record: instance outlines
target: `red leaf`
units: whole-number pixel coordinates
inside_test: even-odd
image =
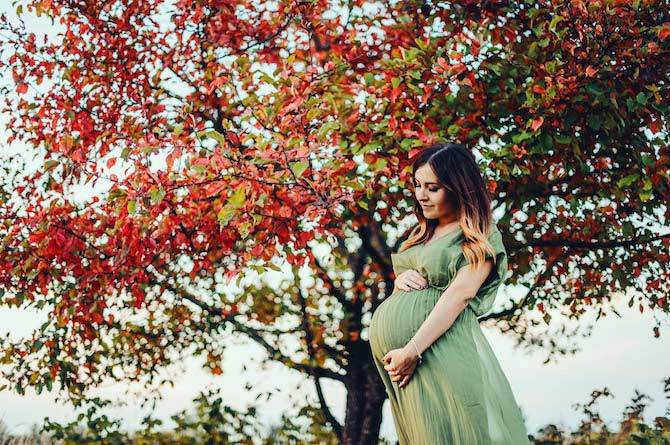
[[[586,76],[589,77],[594,77],[598,70],[589,65],[586,69]]]
[[[449,70],[451,66],[450,65],[443,57],[439,57],[437,61],[437,64],[440,69],[436,69],[436,72],[441,73],[439,72],[444,72]]]
[[[19,83],[16,88],[17,93],[21,94],[25,94],[28,90],[28,85],[25,83]]]
[[[663,40],[664,39],[668,39],[666,38],[670,37],[670,25],[664,25],[658,32],[658,37]]]
[[[537,131],[542,125],[544,121],[544,119],[543,117],[539,117],[539,118],[534,119],[532,123],[531,128],[533,131]]]
[[[422,151],[423,147],[416,147],[418,148],[414,148],[410,151],[408,156],[410,160],[411,159],[414,158],[416,155]]]
[[[213,90],[217,88],[224,83],[228,81],[228,77],[219,77],[211,82],[208,89],[207,94],[211,94]]]

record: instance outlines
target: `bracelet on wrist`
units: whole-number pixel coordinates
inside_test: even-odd
[[[410,341],[412,342],[417,353],[418,362],[420,365],[423,361],[422,356],[419,351],[418,347],[414,338],[413,337]]]

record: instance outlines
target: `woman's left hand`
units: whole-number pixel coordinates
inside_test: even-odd
[[[415,350],[410,349],[406,345],[406,347],[389,351],[383,358],[385,364],[384,367],[387,371],[392,381],[400,381],[399,386],[401,388],[405,386],[411,378],[412,375],[417,365],[418,357]]]

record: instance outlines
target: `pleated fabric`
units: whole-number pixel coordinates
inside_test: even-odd
[[[497,265],[473,301],[458,317],[450,328],[423,353],[423,363],[418,365],[410,381],[402,390],[397,382],[393,382],[384,368],[383,357],[390,350],[404,347],[423,323],[459,268],[466,264],[462,251],[462,232],[458,229],[426,245],[414,246],[392,257],[394,270],[397,275],[408,268],[414,268],[429,280],[429,288],[410,291],[397,291],[378,306],[373,315],[369,329],[370,344],[375,365],[383,381],[390,401],[393,420],[400,445],[525,445],[529,443],[522,413],[516,401],[509,383],[477,320],[477,316],[490,309],[500,284],[504,282],[507,269],[507,258],[498,228],[493,225],[489,239],[496,252]]]

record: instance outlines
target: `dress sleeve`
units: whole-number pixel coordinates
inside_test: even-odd
[[[496,298],[499,287],[505,282],[508,265],[507,253],[502,241],[502,235],[495,225],[491,230],[488,239],[495,252],[496,261],[491,272],[479,289],[470,304],[475,313],[478,317],[482,316],[491,310]],[[461,249],[460,255],[456,256],[454,270],[456,271],[469,264]],[[486,251],[486,258],[493,258],[490,252]]]

